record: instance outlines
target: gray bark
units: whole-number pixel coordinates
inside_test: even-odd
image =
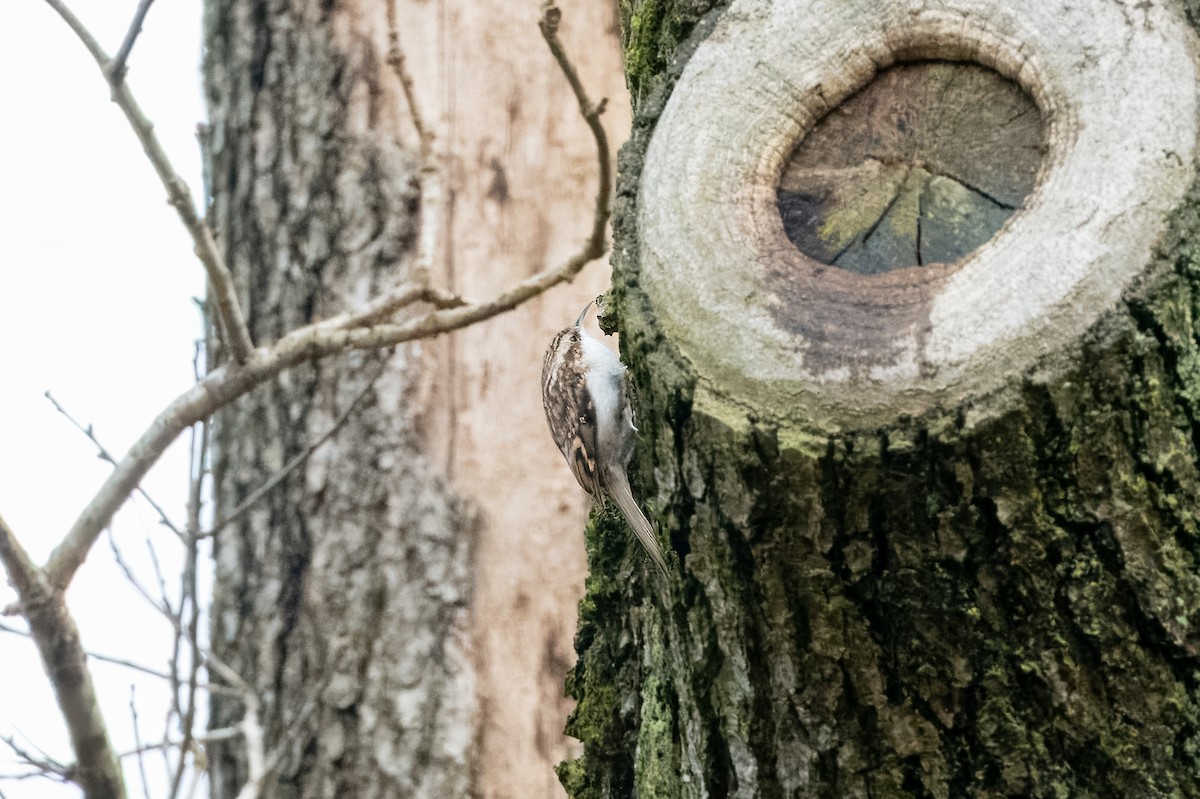
[[[215,419],[214,470],[217,516],[230,509],[327,430],[361,391],[368,392],[361,408],[331,440],[241,520],[217,536],[211,648],[251,685],[262,702],[266,752],[279,757],[264,796],[466,796],[474,696],[465,640],[475,520],[427,463],[418,390],[425,360],[420,344],[387,353],[360,354],[297,368],[232,405]],[[204,67],[210,116],[208,163],[213,201],[210,215],[234,273],[255,341],[268,341],[299,325],[339,312],[404,277],[403,265],[414,244],[417,199],[413,155],[397,143],[399,90],[385,64],[384,5],[213,0],[207,4]],[[236,739],[209,748],[213,796],[233,797],[248,777],[244,746]],[[212,702],[212,727],[234,725],[245,711],[241,702],[217,695]]]

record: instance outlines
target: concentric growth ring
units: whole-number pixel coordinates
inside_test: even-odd
[[[970,402],[982,410],[1014,372],[1053,368],[1145,267],[1167,217],[1192,181],[1197,137],[1197,64],[1194,34],[1174,4],[1061,3],[1053,0],[734,0],[709,38],[696,49],[663,112],[646,155],[638,206],[642,280],[662,324],[714,393],[739,402],[836,426],[870,424],[926,410],[936,404]],[[821,253],[803,253],[789,237],[779,203],[789,161],[820,121],[895,65],[934,62],[993,71],[1031,98],[1039,113],[1037,163],[1018,167],[1033,175],[1032,190],[990,239],[981,234],[953,260],[859,270],[831,267]],[[979,125],[995,124],[981,107]]]

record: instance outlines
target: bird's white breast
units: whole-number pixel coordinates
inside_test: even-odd
[[[581,347],[584,365],[587,370],[588,388],[595,406],[599,439],[604,440],[614,433],[623,411],[620,405],[623,399],[622,387],[626,368],[615,354],[596,339],[583,332],[581,336]]]

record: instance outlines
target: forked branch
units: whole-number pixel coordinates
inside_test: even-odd
[[[62,593],[55,590],[44,572],[33,563],[6,522],[0,517],[0,558],[19,597],[19,608],[26,621],[51,681],[76,754],[78,766],[70,777],[81,786],[88,799],[122,799],[125,795],[123,778],[98,706],[94,688],[77,628],[67,609]]]
[[[545,5],[539,28],[567,79],[596,142],[599,182],[590,235],[579,252],[561,264],[546,268],[489,300],[476,303],[427,283],[440,229],[440,178],[432,152],[432,134],[416,106],[397,36],[393,36],[390,60],[410,102],[424,157],[422,229],[412,281],[399,285],[358,310],[297,329],[270,345],[255,348],[236,297],[232,276],[216,245],[212,232],[197,212],[187,186],[174,169],[124,80],[124,65],[150,2],[142,0],[116,61],[109,58],[93,36],[61,0],[46,0],[89,49],[166,189],[171,202],[188,231],[207,274],[217,324],[232,360],[206,374],[165,408],[131,447],[52,553],[44,569],[34,565],[4,521],[0,518],[0,558],[19,597],[18,610],[24,615],[49,674],[70,733],[78,764],[72,775],[89,797],[103,799],[125,797],[117,758],[107,736],[76,627],[65,606],[63,593],[99,536],[163,452],[180,433],[291,366],[355,350],[376,349],[448,333],[512,310],[556,285],[573,280],[584,266],[605,254],[612,185],[608,141],[599,120],[605,103],[591,104],[556,35],[561,14],[553,4]],[[255,743],[255,714],[249,712],[240,729],[250,749],[258,753],[258,776],[247,784],[247,795],[253,795],[274,766]],[[198,535],[198,523],[189,522],[189,537]]]
[[[608,141],[599,119],[605,103],[591,104],[556,34],[561,13],[551,4],[543,9],[541,30],[559,66],[567,76],[596,143],[599,183],[590,235],[580,251],[564,263],[542,270],[491,299],[477,303],[415,282],[406,283],[375,299],[362,311],[348,313],[296,329],[273,344],[254,350],[245,361],[216,368],[165,408],[125,455],[52,554],[46,568],[53,585],[61,590],[67,586],[104,527],[173,440],[186,429],[291,366],[353,350],[369,350],[434,337],[490,319],[515,308],[559,284],[573,280],[584,266],[606,253],[605,234],[610,213],[611,173]],[[420,301],[432,309],[401,322],[387,323],[379,321]]]
[[[236,296],[232,275],[218,249],[212,231],[196,210],[189,188],[174,168],[153,129],[153,124],[142,111],[124,79],[124,63],[119,71],[94,36],[61,0],[45,0],[58,13],[92,54],[111,90],[113,100],[123,112],[167,191],[169,202],[176,210],[193,241],[195,252],[205,269],[226,346],[234,363],[245,363],[254,348],[244,316]],[[128,35],[126,40],[132,48],[132,38]]]
[[[116,55],[113,59],[108,69],[109,80],[114,84],[123,83],[126,72],[127,61],[138,36],[140,35],[145,18],[154,0],[140,0],[125,37]]]

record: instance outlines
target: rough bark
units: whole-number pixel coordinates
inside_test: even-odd
[[[424,446],[418,386],[428,356],[419,344],[387,353],[353,355],[292,370],[244,398],[216,418],[214,475],[217,509],[233,507],[327,429],[362,390],[369,397],[332,441],[214,541],[216,568],[212,630],[212,649],[241,675],[261,700],[267,760],[278,759],[264,796],[450,796],[467,794],[474,694],[467,648],[469,571],[477,524],[430,465]],[[205,75],[212,126],[208,139],[213,201],[211,216],[234,272],[256,341],[275,339],[291,328],[346,309],[402,278],[413,243],[417,197],[413,156],[400,143],[404,101],[385,63],[387,32],[384,5],[215,0],[207,5]],[[209,758],[214,796],[234,796],[249,776],[244,745],[238,740],[213,746]],[[211,707],[214,728],[236,723],[245,711],[242,703],[218,696]]]
[[[587,505],[547,436],[537,393],[541,351],[552,334],[607,285],[607,270],[596,265],[575,286],[483,326],[387,356],[366,356],[289,371],[278,385],[258,391],[219,418],[216,438],[217,516],[237,503],[326,430],[380,369],[384,371],[351,421],[242,523],[222,531],[218,541],[213,647],[257,688],[267,711],[267,749],[288,740],[279,774],[266,795],[553,797],[563,795],[552,766],[578,748],[561,730],[572,703],[561,694],[582,580],[583,549],[578,530]],[[238,280],[256,340],[269,340],[297,324],[343,310],[405,275],[401,268],[414,243],[416,196],[404,101],[384,64],[387,40],[383,4],[223,2],[209,4],[206,73],[213,128],[209,135],[214,220]],[[399,2],[400,33],[425,116],[449,158],[443,239],[433,281],[473,298],[486,297],[575,252],[586,233],[595,193],[595,146],[569,89],[537,33],[538,5],[471,2]],[[615,16],[604,0],[567,5],[561,35],[590,94],[611,99],[603,121],[611,132],[628,129]],[[212,748],[214,796],[232,796],[248,774],[244,750],[237,741]],[[214,727],[238,721],[242,704],[225,698],[214,705]],[[466,513],[455,495],[468,498],[478,513]]]
[[[1200,796],[1200,531],[1195,507],[1200,476],[1200,186],[1194,186],[1172,214],[1152,261],[1081,336],[1059,369],[1010,372],[1007,399],[984,416],[956,403],[839,429],[802,421],[805,399],[774,415],[718,399],[661,323],[662,312],[644,289],[636,203],[649,136],[690,54],[714,27],[726,3],[624,2],[626,64],[635,99],[634,139],[622,152],[615,253],[622,343],[640,394],[641,481],[680,561],[679,572],[666,582],[639,565],[619,519],[601,514],[589,530],[589,577],[577,643],[580,659],[569,684],[579,704],[568,730],[584,742],[584,756],[559,770],[571,796],[694,797],[1189,797]]]

